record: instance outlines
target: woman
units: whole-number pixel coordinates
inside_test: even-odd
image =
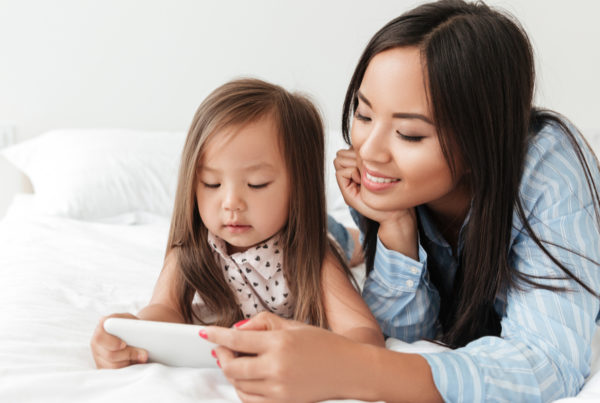
[[[343,134],[351,149],[339,151],[335,163],[339,186],[360,227],[368,276],[362,293],[386,335],[406,340],[436,339],[453,349],[442,353],[407,354],[359,344],[303,324],[262,314],[235,329],[208,328],[208,339],[221,345],[216,351],[224,372],[244,401],[298,400],[306,401],[336,398],[394,401],[548,401],[577,394],[590,370],[590,345],[599,309],[600,267],[600,204],[596,182],[600,176],[597,160],[579,133],[559,115],[533,108],[534,66],[530,42],[518,23],[483,4],[471,4],[456,0],[421,5],[387,24],[369,41],[350,82],[344,105]]]

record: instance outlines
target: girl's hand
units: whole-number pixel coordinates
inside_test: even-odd
[[[126,343],[119,338],[110,334],[105,331],[103,326],[105,320],[111,317],[134,319],[139,318],[129,313],[123,313],[121,314],[114,314],[102,318],[95,330],[90,343],[93,355],[97,368],[120,368],[135,364],[147,362],[148,355],[145,350],[127,346]]]
[[[359,170],[355,151],[350,148],[346,150],[339,150],[334,161],[337,182],[346,203],[364,216],[379,223],[378,235],[382,243],[388,248],[399,252],[413,259],[418,261],[418,245],[416,212],[414,208],[392,211],[382,211],[376,210],[366,205],[360,196],[361,180],[361,174]]]
[[[263,312],[236,328],[206,327],[206,333],[208,340],[220,345],[215,351],[223,372],[244,402],[296,401],[303,402],[323,400],[334,397],[341,398],[345,396],[364,397],[366,389],[362,383],[364,376],[362,369],[372,356],[370,352],[378,347],[357,343],[326,330],[294,321],[284,319],[270,313]]]

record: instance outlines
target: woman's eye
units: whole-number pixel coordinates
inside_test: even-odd
[[[424,137],[425,136],[411,136],[405,135],[398,131],[396,131],[396,132],[401,139],[406,141],[413,142],[417,142],[421,141]]]
[[[359,113],[360,112],[356,112],[355,114],[355,118],[358,120],[367,122],[371,121],[371,118]]]
[[[269,182],[265,183],[257,184],[248,184],[249,187],[253,189],[259,189],[267,187],[269,184]]]
[[[202,182],[205,188],[215,189],[219,187],[220,185],[220,183],[211,184],[211,183]]]

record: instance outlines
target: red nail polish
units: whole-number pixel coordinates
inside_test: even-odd
[[[203,329],[202,328],[199,332],[199,336],[205,339],[209,338],[208,337],[208,336],[205,330]]]
[[[213,350],[215,349],[211,350],[211,353],[214,358],[218,358],[217,357],[215,350]]]
[[[245,324],[245,323],[249,321],[249,319],[246,319],[242,320],[234,324],[234,325],[236,328],[240,327]]]
[[[221,368],[221,366],[219,360],[216,361],[216,362],[219,368]]]

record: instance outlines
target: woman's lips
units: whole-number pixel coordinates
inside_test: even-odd
[[[392,187],[398,183],[400,179],[384,176],[380,174],[364,169],[362,175],[361,182],[361,186],[365,187],[371,191],[381,191],[386,190]]]

